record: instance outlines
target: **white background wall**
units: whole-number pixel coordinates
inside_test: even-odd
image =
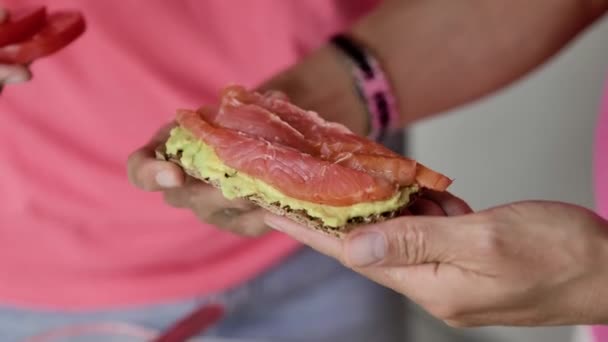
[[[546,199],[567,201],[589,207],[593,206],[591,171],[593,136],[600,95],[608,69],[608,19],[605,19],[573,44],[562,54],[534,74],[499,94],[436,119],[416,124],[410,131],[408,154],[456,179],[451,191],[469,200],[476,210],[507,202],[525,199]],[[479,341],[569,341],[569,331],[561,329],[483,329]],[[428,339],[420,335],[414,341],[433,341],[438,339]]]

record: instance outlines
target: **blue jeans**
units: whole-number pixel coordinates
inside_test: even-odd
[[[381,342],[403,341],[405,329],[401,297],[393,292],[365,279],[331,259],[309,249],[304,248],[279,265],[246,284],[216,296],[196,298],[180,302],[117,310],[74,313],[39,311],[0,306],[0,342],[18,342],[49,330],[74,325],[113,322],[130,324],[159,331],[165,330],[178,320],[211,300],[223,303],[227,313],[220,323],[205,332],[203,336],[266,341],[372,341]],[[118,338],[111,341],[123,341]]]

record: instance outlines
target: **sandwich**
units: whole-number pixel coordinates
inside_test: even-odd
[[[218,104],[193,110],[181,109],[177,111],[176,124],[167,140],[157,148],[157,158],[177,163],[190,176],[214,186],[228,199],[244,198],[276,214],[285,216],[309,227],[339,237],[361,225],[383,221],[400,215],[424,189],[445,191],[452,182],[449,178],[424,166],[416,161],[402,156],[380,144],[355,134],[343,125],[325,120],[316,113],[296,106],[284,94],[277,92],[258,93],[239,86],[229,86],[223,90]]]

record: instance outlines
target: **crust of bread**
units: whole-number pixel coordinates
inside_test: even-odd
[[[419,196],[419,191],[410,195],[408,203],[396,210],[374,214],[366,217],[357,217],[350,219],[348,223],[342,226],[337,227],[327,226],[318,218],[310,216],[306,211],[301,209],[296,210],[292,209],[287,206],[281,206],[279,202],[272,203],[268,203],[256,196],[249,196],[245,198],[274,214],[287,217],[312,229],[337,237],[341,238],[349,232],[361,225],[382,222],[401,215],[406,207],[408,207]],[[208,179],[201,175],[195,170],[186,168],[181,164],[179,156],[167,154],[164,142],[155,149],[157,159],[173,162],[178,165],[190,176],[213,186],[221,190],[221,183]]]

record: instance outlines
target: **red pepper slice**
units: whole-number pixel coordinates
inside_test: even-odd
[[[28,40],[15,44],[8,45],[0,48],[0,63],[17,64],[28,64],[39,58],[47,56],[54,53],[68,45],[80,36],[85,31],[86,27],[83,16],[77,12],[66,11],[62,12],[56,12],[49,14],[43,27]]]
[[[45,7],[41,7],[31,11],[22,11],[10,13],[10,15],[6,22],[0,24],[0,47],[6,45],[18,43],[26,40],[42,29],[46,21],[47,12]]]

